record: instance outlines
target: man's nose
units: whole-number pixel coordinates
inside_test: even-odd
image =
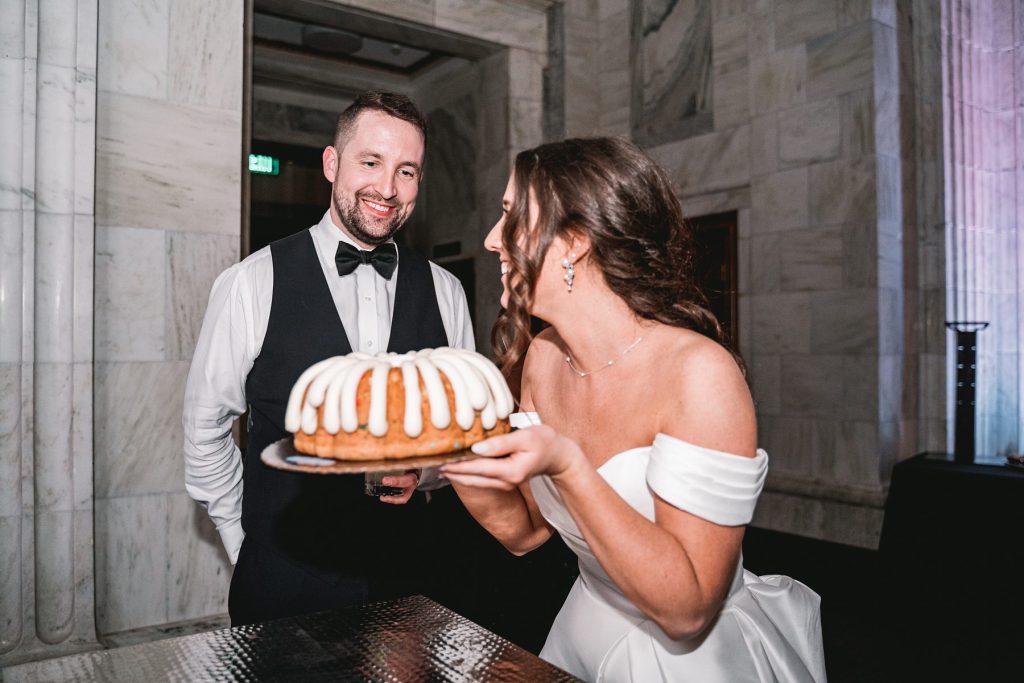
[[[392,199],[397,193],[395,180],[393,174],[386,174],[375,183],[374,184],[374,189],[385,199]]]

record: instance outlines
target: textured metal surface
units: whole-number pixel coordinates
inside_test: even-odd
[[[395,601],[220,630],[129,647],[60,658],[8,670],[16,681],[101,681],[105,682],[204,681],[352,681],[421,682],[464,681],[515,682],[573,681],[577,679],[455,613],[420,595]]]

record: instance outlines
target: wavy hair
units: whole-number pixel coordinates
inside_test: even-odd
[[[730,351],[743,370],[742,360],[711,311],[694,277],[694,235],[683,217],[681,205],[665,172],[631,142],[615,138],[592,138],[548,143],[517,155],[512,176],[516,194],[503,222],[502,243],[511,263],[508,304],[492,329],[492,342],[497,359],[507,375],[513,372],[531,342],[530,317],[537,280],[547,251],[555,237],[587,236],[591,245],[588,257],[601,273],[610,290],[620,297],[639,318],[692,330],[710,338]],[[533,191],[538,209],[536,230],[530,231],[529,191]]]

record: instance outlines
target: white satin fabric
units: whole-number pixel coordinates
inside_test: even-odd
[[[754,576],[738,563],[728,597],[714,623],[699,637],[683,641],[672,640],[625,597],[597,561],[547,475],[531,479],[531,488],[543,516],[554,527],[579,558],[580,573],[548,635],[541,657],[585,680],[613,682],[700,681],[705,683],[766,682],[818,682],[826,680],[820,621],[820,598],[799,581],[783,576]],[[670,504],[722,525],[748,524],[767,471],[767,454],[761,451],[752,459],[702,448],[660,433],[651,446],[632,449],[614,456],[597,470],[618,494],[645,517],[654,521],[654,492]],[[535,414],[519,414],[513,421],[513,427],[540,423]]]

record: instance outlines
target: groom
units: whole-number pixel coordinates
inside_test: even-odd
[[[367,92],[340,115],[333,144],[322,152],[323,173],[332,186],[330,208],[317,225],[267,246],[223,272],[214,284],[186,386],[184,408],[186,490],[206,507],[235,566],[228,600],[232,626],[434,590],[431,584],[449,572],[438,563],[448,548],[437,548],[431,526],[438,517],[451,520],[457,500],[448,487],[430,499],[422,491],[439,485],[430,471],[385,478],[384,483],[403,489],[401,495],[372,498],[363,493],[363,475],[314,475],[273,470],[260,461],[261,450],[289,434],[283,428],[285,405],[294,381],[309,366],[325,358],[352,352],[408,351],[439,346],[475,348],[465,294],[455,277],[416,253],[394,243],[393,237],[413,212],[422,176],[426,131],[424,118],[409,98],[391,92]],[[248,449],[241,455],[230,435],[231,423],[248,408]]]

